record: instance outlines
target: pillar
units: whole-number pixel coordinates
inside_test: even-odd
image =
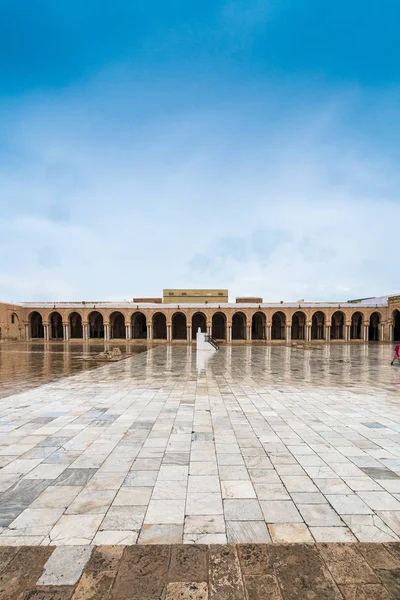
[[[350,340],[350,325],[351,324],[347,323],[345,325],[345,331],[344,340],[347,342],[351,341]]]
[[[369,321],[368,323],[364,323],[364,331],[363,338],[364,342],[368,342],[369,332]]]
[[[287,343],[291,343],[291,325],[286,325],[286,339]]]
[[[171,323],[167,323],[167,342],[171,342],[172,340],[172,327]]]
[[[43,323],[44,331],[44,339],[45,341],[49,341],[50,339],[50,327],[49,323]]]
[[[389,323],[389,341],[392,342],[394,337],[393,326],[393,324],[391,323]]]
[[[380,334],[379,341],[385,341],[385,325],[386,324],[382,323],[380,325]]]
[[[128,340],[132,339],[132,335],[131,330],[132,329],[130,324],[126,324],[125,326],[126,340]]]
[[[212,324],[208,323],[207,324],[207,336],[208,334],[211,338],[212,336]]]
[[[229,324],[227,326],[227,343],[232,343],[232,326],[233,325]]]
[[[25,331],[25,341],[29,341],[31,337],[30,334],[30,325],[29,323],[25,323],[24,325]]]
[[[328,342],[330,342],[330,333],[331,325],[329,324],[330,325],[325,325],[325,340]]]
[[[267,341],[271,341],[272,337],[271,333],[272,329],[272,325],[271,324],[267,324],[266,329],[266,333]]]
[[[88,323],[83,323],[83,340],[85,341],[89,340],[89,327]]]
[[[192,332],[192,326],[193,325],[189,324],[187,326],[187,343],[191,344]]]
[[[69,322],[65,322],[64,324],[63,322],[63,337],[64,341],[68,341],[70,338],[70,327]]]
[[[148,321],[147,326],[147,338],[148,340],[152,340],[153,338],[152,324],[151,322],[149,323]]]
[[[311,323],[307,323],[306,328],[306,334],[305,339],[306,337],[306,342],[311,342],[312,332],[312,325]]]
[[[104,341],[109,341],[110,339],[110,326],[108,322],[104,322]]]
[[[250,323],[251,324],[247,324],[247,332],[246,339],[249,341],[253,340],[252,339],[252,324]]]

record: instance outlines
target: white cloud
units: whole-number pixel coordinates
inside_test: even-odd
[[[45,112],[34,102],[19,113],[16,126],[8,126],[9,141],[17,158],[0,167],[3,217],[0,224],[0,283],[4,300],[120,299],[146,295],[160,295],[162,287],[227,286],[232,295],[260,295],[269,300],[294,299],[338,299],[396,291],[395,273],[399,270],[396,243],[400,209],[397,193],[398,176],[391,180],[392,164],[381,146],[367,146],[352,132],[341,129],[338,115],[346,113],[347,99],[330,99],[315,113],[269,109],[258,115],[251,115],[251,98],[240,99],[227,111],[224,106],[160,117],[155,123],[149,118],[142,123],[140,113],[134,118],[135,98],[127,101],[115,128],[108,118],[102,124],[99,105],[90,110],[94,92],[88,87],[47,101]],[[80,110],[78,99],[84,97]]]

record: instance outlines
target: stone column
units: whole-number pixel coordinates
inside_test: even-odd
[[[247,328],[247,334],[246,339],[249,341],[253,340],[252,339],[252,324],[248,324],[246,330]]]
[[[365,322],[364,325],[364,329],[363,338],[364,342],[368,342],[369,332],[369,323]]]
[[[229,324],[227,326],[227,343],[231,343],[232,341],[232,326],[233,325]]]
[[[305,339],[306,337],[306,342],[311,342],[312,332],[312,325],[311,323],[307,323],[306,328],[306,334]]]
[[[104,341],[109,341],[110,339],[110,326],[108,322],[104,322]]]
[[[45,341],[49,341],[50,339],[50,327],[49,323],[43,323],[44,331],[44,339]]]
[[[267,324],[266,329],[266,337],[267,341],[271,341],[272,337],[271,330],[272,332],[272,326],[271,324]]]
[[[187,326],[187,343],[189,344],[191,343],[192,335],[192,325],[190,324],[188,325]]]
[[[87,322],[83,322],[82,327],[83,325],[83,340],[86,341],[89,339],[89,326]]]
[[[31,336],[30,335],[30,325],[29,323],[25,323],[24,325],[25,331],[25,341],[29,341]]]
[[[391,323],[389,323],[389,342],[392,342],[393,340],[394,335],[393,330],[393,324]]]
[[[147,338],[148,340],[152,340],[153,338],[152,323],[150,322],[151,323],[147,323]]]
[[[345,341],[348,342],[350,341],[350,329],[351,325],[350,323],[346,323],[345,326]]]
[[[63,325],[63,337],[64,341],[68,341],[70,338],[70,327],[69,322],[65,322]]]
[[[291,343],[291,325],[286,325],[286,339],[287,343]]]
[[[380,336],[379,341],[385,341],[385,325],[386,324],[382,323],[380,325]]]
[[[330,333],[331,325],[329,324],[330,325],[325,325],[325,338],[326,342],[330,342]]]
[[[172,327],[171,323],[167,323],[167,342],[171,342],[172,340]]]
[[[212,336],[212,324],[207,323],[207,335]]]
[[[126,340],[128,340],[132,339],[131,329],[131,325],[130,324],[126,324],[125,326],[126,336]]]

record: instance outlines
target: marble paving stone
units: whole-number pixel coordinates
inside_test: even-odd
[[[266,543],[271,541],[266,524],[262,521],[227,521],[226,527],[228,543]]]
[[[146,506],[111,506],[105,517],[102,514],[101,530],[133,530],[138,531],[142,525],[146,510]]]
[[[139,472],[130,471],[126,476],[124,480],[123,486],[130,487],[149,487],[154,486],[158,475],[158,471],[137,471]]]
[[[391,494],[385,491],[377,492],[379,491],[359,491],[358,494],[362,499],[372,510],[377,511],[400,511],[400,502],[394,498]]]
[[[185,514],[188,515],[210,515],[223,514],[222,498],[220,494],[214,493],[195,493],[187,495]]]
[[[266,523],[297,523],[303,520],[297,509],[296,505],[292,501],[288,500],[276,501],[261,501],[260,504]]]
[[[185,513],[185,500],[154,500],[152,499],[149,504],[146,514],[145,521],[146,524],[181,524],[183,525]]]
[[[221,481],[222,495],[223,498],[256,498],[256,493],[252,484],[250,481],[239,480],[239,481]]]
[[[220,493],[221,489],[219,477],[213,474],[212,476],[189,476],[188,485],[188,493],[201,493],[205,492],[212,493]]]
[[[44,566],[43,573],[37,583],[40,586],[49,586],[74,585],[79,579],[86,564],[90,558],[92,550],[91,546],[82,546],[78,547],[62,547],[56,548]]]
[[[183,527],[179,524],[144,524],[140,532],[138,543],[141,544],[181,544],[183,540]]]
[[[304,520],[308,526],[343,526],[343,523],[338,514],[328,505],[323,504],[321,505],[299,505],[298,508]]]
[[[246,521],[263,520],[260,504],[256,499],[225,499],[223,503],[225,519],[228,521]]]
[[[283,484],[279,483],[266,484],[260,483],[254,483],[256,494],[259,500],[290,500],[290,497]]]
[[[272,541],[278,543],[297,543],[312,542],[314,541],[307,526],[303,523],[270,523],[268,526]]]
[[[335,510],[339,514],[368,514],[373,512],[367,505],[367,504],[360,499],[356,494],[342,495],[338,494],[332,495],[327,494],[326,497]]]
[[[327,542],[331,543],[338,542],[356,542],[357,540],[350,530],[346,527],[310,527],[311,534],[312,534],[316,542]]]
[[[34,502],[30,504],[30,508],[67,508],[82,490],[84,486],[51,486],[46,488]]]
[[[85,486],[96,473],[96,469],[77,469],[67,468],[62,472],[52,485],[67,486]]]
[[[138,536],[138,532],[129,530],[125,531],[117,530],[103,530],[97,532],[93,540],[93,545],[105,545],[109,546],[118,545],[131,545],[137,543]]]
[[[210,461],[208,462],[190,462],[189,469],[189,475],[195,475],[199,476],[208,475],[218,475],[218,470],[216,461],[214,462]]]
[[[248,471],[246,467],[241,465],[237,466],[228,466],[220,465],[218,470],[221,481],[228,480],[232,481],[233,480],[249,480],[249,475]]]
[[[65,514],[97,514],[106,513],[110,506],[115,496],[116,492],[115,490],[109,491],[105,491],[83,490],[68,507]]]
[[[87,545],[91,543],[103,519],[104,515],[91,515],[63,515],[50,532],[47,540],[50,545]]]
[[[223,514],[219,515],[190,515],[185,517],[184,530],[185,534],[195,533],[196,534],[204,534],[225,533],[226,528]]]
[[[149,487],[135,487],[133,488],[123,488],[119,490],[112,503],[113,506],[132,506],[136,505],[143,506],[147,506],[149,503],[152,494],[153,488]]]

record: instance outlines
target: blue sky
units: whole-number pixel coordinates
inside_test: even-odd
[[[398,292],[399,197],[400,71],[399,3],[392,0],[323,2],[315,0],[168,0],[61,1],[45,0],[0,1],[0,294],[2,300],[108,300],[160,294],[163,287],[229,287],[230,296],[256,294],[267,300],[333,300]]]

